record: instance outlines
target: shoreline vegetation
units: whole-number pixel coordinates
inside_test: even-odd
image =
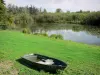
[[[48,12],[46,9],[38,8],[32,5],[30,6],[20,7],[13,5],[10,4],[6,6],[5,3],[2,3],[2,7],[1,10],[2,8],[1,12],[2,11],[0,15],[3,17],[0,17],[0,29],[16,29],[29,28],[29,29],[37,23],[62,23],[75,24],[90,25],[100,27],[100,11],[85,11],[79,10],[81,11],[71,12],[69,11],[63,12],[62,9],[59,8],[54,11],[56,12]]]

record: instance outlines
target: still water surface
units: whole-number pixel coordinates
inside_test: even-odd
[[[38,24],[38,27],[37,25],[32,27],[33,32],[36,33],[47,33],[49,36],[53,34],[61,34],[63,36],[64,40],[69,40],[73,41],[87,44],[100,45],[100,28],[95,27],[91,26],[87,26],[86,24],[86,26],[80,25],[64,24]]]

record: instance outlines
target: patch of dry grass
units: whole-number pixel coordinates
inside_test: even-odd
[[[0,75],[18,75],[18,73],[17,69],[16,69],[12,66],[15,64],[11,61],[9,60],[5,61],[0,62]]]

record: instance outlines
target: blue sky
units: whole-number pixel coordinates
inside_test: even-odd
[[[64,11],[69,11],[67,10],[72,11],[77,11],[81,9],[81,10],[85,10],[88,11],[86,10],[95,11],[100,11],[100,0],[5,0],[5,3],[8,4],[10,4],[8,3],[20,6],[24,6],[29,5],[27,6],[33,5],[39,8],[42,7],[40,8],[45,8],[49,11],[52,11],[50,12],[57,10],[55,9],[60,8]]]

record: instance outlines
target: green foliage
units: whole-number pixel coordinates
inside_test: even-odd
[[[37,9],[36,7],[31,5],[30,7],[26,7],[25,10],[27,8],[28,9],[27,12],[28,10],[31,15],[32,15],[36,14],[35,15],[39,13],[38,7]]]
[[[56,39],[60,39],[63,40],[63,36],[59,34],[60,35],[56,35]]]
[[[57,19],[54,15],[50,14],[46,13],[48,14],[40,14],[35,17],[35,21],[38,23],[55,23]]]
[[[46,33],[34,33],[34,35],[38,35],[48,37],[48,34]]]
[[[39,14],[34,17],[35,21],[38,23],[70,23],[75,24],[75,23],[79,24],[87,15],[89,13],[46,13],[44,14]]]
[[[63,36],[59,34],[57,34],[59,35],[53,34],[49,36],[51,37],[49,38],[59,39],[63,40]]]
[[[4,0],[0,0],[0,22],[1,22],[5,23],[6,14],[5,16],[6,12],[6,8],[4,4]]]
[[[62,11],[62,9],[58,8],[57,10],[56,8],[56,13],[61,13]]]
[[[43,13],[47,13],[47,11],[48,10],[44,9]]]
[[[24,13],[23,13],[19,15],[19,22],[21,27],[24,28],[25,28],[31,25],[32,23],[31,24],[32,20],[32,18],[28,15],[30,14]]]
[[[42,8],[39,9],[31,5],[30,7],[26,6],[24,7],[20,7],[13,5],[9,4],[7,7],[7,12],[3,1],[4,0],[1,0],[0,5],[0,22],[2,22],[2,23],[7,25],[8,26],[10,27],[8,28],[20,28],[18,29],[23,28],[31,28],[34,24],[35,23],[66,23],[77,24],[81,24],[79,23],[83,24],[98,25],[96,26],[100,25],[100,12],[96,12],[84,11],[81,10],[76,12],[69,12],[69,11],[65,13],[63,12],[62,14],[62,9],[58,8],[55,13],[49,12],[48,13],[46,9],[42,10],[40,9]]]
[[[7,25],[9,29],[15,29],[16,27],[15,22],[14,24],[15,18],[15,16],[11,14],[9,15],[8,13],[6,16],[6,25]]]
[[[9,27],[5,24],[1,22],[0,23],[0,29],[5,30]]]
[[[51,36],[50,34],[50,38],[54,38],[55,39],[56,38],[56,34],[52,34]]]
[[[30,34],[31,33],[29,29],[27,28],[23,28],[22,31],[22,33],[26,33]]]
[[[46,33],[42,33],[42,35],[48,37],[48,34]]]
[[[94,12],[90,13],[87,17],[84,18],[82,24],[94,25],[95,26],[100,26],[100,12]]]

